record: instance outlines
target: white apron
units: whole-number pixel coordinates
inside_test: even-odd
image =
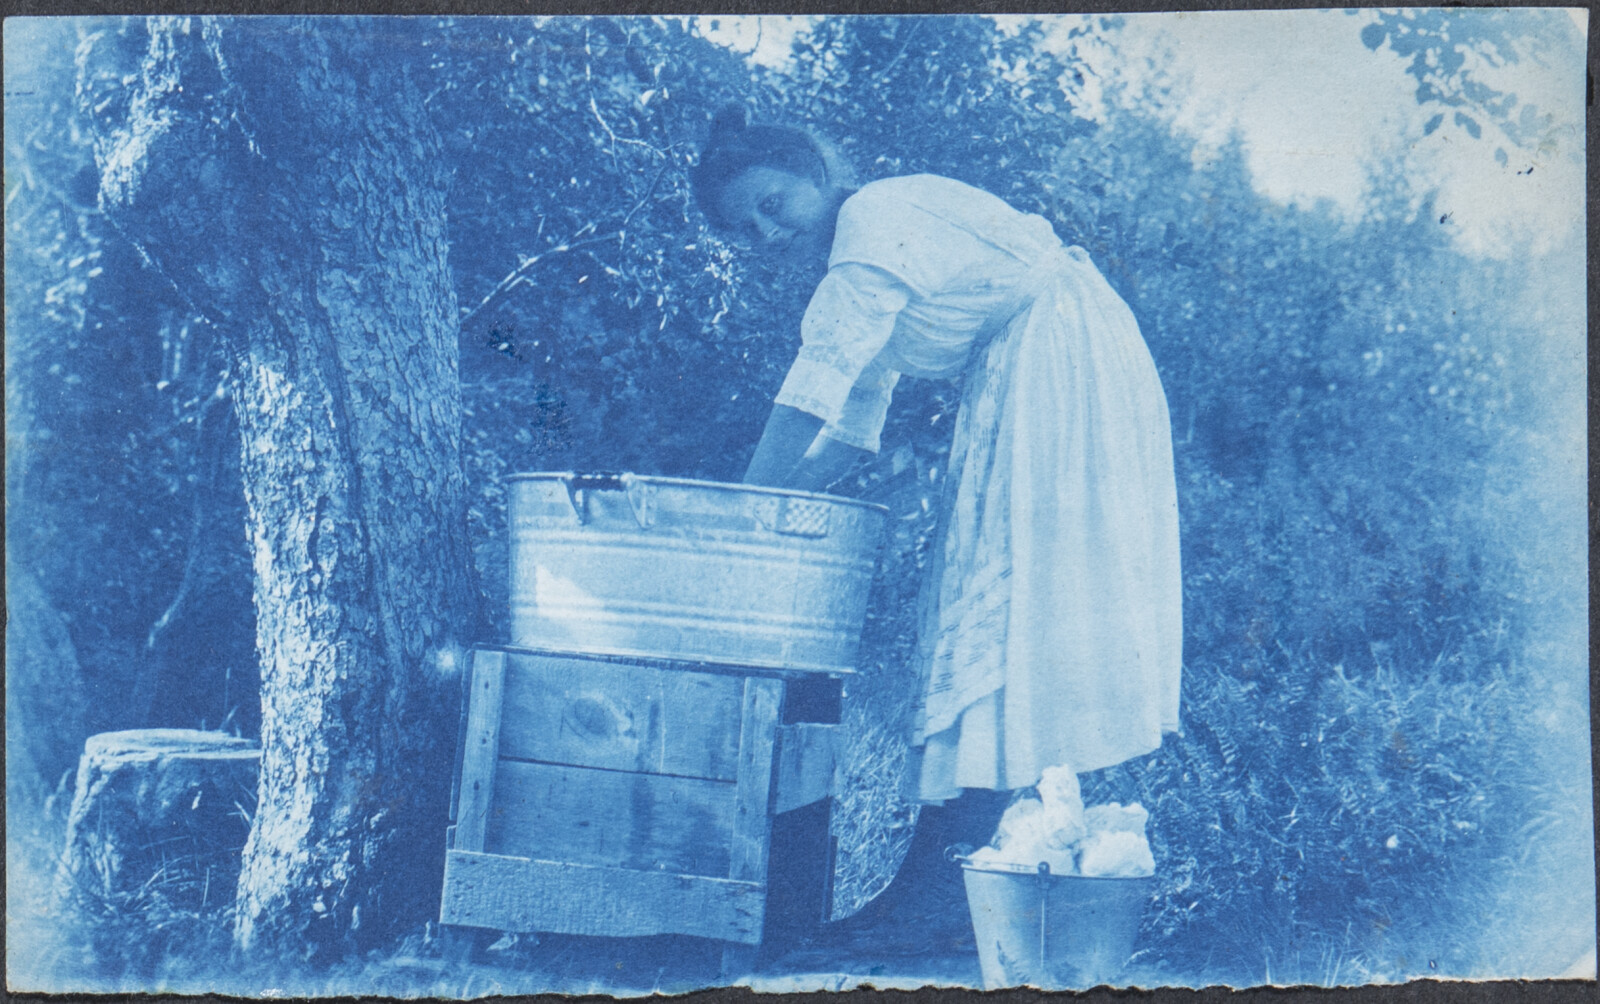
[[[946,480],[943,534],[925,594],[920,651],[925,685],[913,743],[926,746],[918,792],[926,802],[954,797],[962,786],[1003,789],[1033,785],[1045,767],[1067,763],[1080,772],[1107,767],[1158,748],[1163,732],[1177,729],[1181,649],[1181,605],[1175,484],[1166,401],[1152,362],[1131,313],[1078,247],[1054,252],[1035,262],[1018,288],[1015,312],[975,359],[966,381]]]

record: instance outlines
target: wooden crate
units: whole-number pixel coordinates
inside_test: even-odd
[[[754,946],[761,940],[768,893],[769,840],[773,816],[817,802],[832,788],[834,724],[780,721],[787,681],[779,676],[508,649],[479,649],[474,652],[441,908],[442,924],[515,931],[614,936],[688,934]]]

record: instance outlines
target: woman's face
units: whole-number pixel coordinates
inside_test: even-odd
[[[745,170],[724,189],[721,200],[723,217],[758,250],[788,258],[797,258],[825,252],[824,242],[830,240],[837,206],[836,193],[832,188],[822,189],[809,179],[779,169],[756,167]]]

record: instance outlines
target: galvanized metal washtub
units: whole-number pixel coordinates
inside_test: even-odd
[[[714,482],[620,474],[531,473],[509,477],[511,644],[579,653],[840,673],[852,673],[886,512],[881,506],[841,497]]]
[[[962,867],[985,991],[1027,985],[1047,989],[1086,989],[1113,981],[1122,972],[1133,951],[1141,919],[1155,892],[1155,877],[1096,877],[1050,873],[1047,863],[1035,867],[994,862],[978,864],[969,859],[970,848],[950,848],[946,855]]]

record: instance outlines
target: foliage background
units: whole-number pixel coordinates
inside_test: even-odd
[[[766,118],[812,125],[862,181],[925,170],[997,192],[1087,249],[1139,318],[1169,396],[1178,466],[1186,601],[1184,731],[1153,756],[1088,777],[1090,800],[1138,800],[1150,807],[1161,891],[1145,922],[1138,965],[1151,981],[1344,983],[1432,975],[1530,975],[1593,944],[1582,504],[1582,249],[1574,241],[1545,256],[1484,257],[1463,251],[1403,163],[1376,164],[1363,214],[1276,204],[1256,193],[1240,142],[1207,152],[1173,123],[1164,84],[1095,81],[1109,96],[1091,116],[1079,47],[1117,45],[1118,19],[1082,18],[1047,48],[1043,28],[964,19],[830,18],[799,39],[787,68],[756,68],[680,19],[430,19],[396,23],[396,47],[421,79],[455,174],[447,208],[459,302],[472,534],[490,618],[504,632],[504,475],[518,470],[609,469],[736,481],[799,339],[796,321],[815,278],[742,259],[702,225],[685,174],[713,110],[736,99]],[[7,595],[28,576],[71,636],[85,733],[141,725],[256,727],[249,573],[221,343],[97,215],[88,147],[72,111],[72,47],[113,19],[31,24],[32,58],[7,62]],[[891,505],[897,529],[876,596],[867,660],[902,666],[933,487],[957,398],[950,384],[903,381],[886,435],[885,460],[838,487]],[[1460,117],[1427,125],[1514,143],[1537,124],[1461,65],[1421,61],[1419,101]],[[1559,25],[1523,20],[1423,22],[1398,16],[1349,29],[1406,55],[1502,45],[1510,59]],[[71,766],[74,735],[49,745],[37,708],[8,706],[8,747],[29,742],[37,776],[8,770],[8,792],[41,802]],[[1578,874],[1591,885],[1548,915],[1530,890],[1554,890]],[[8,691],[31,671],[8,632]]]

